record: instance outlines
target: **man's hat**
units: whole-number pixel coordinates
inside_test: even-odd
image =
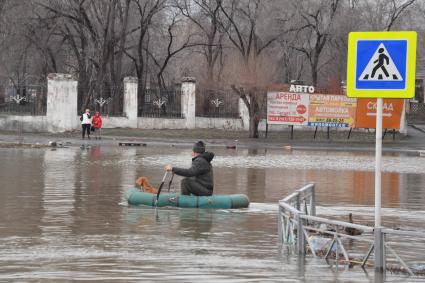
[[[193,147],[193,152],[198,153],[204,153],[205,151],[205,143],[201,141],[199,141],[195,143]]]

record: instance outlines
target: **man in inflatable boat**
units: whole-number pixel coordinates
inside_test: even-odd
[[[166,171],[172,172],[177,175],[185,177],[181,182],[181,195],[188,195],[192,194],[198,196],[211,196],[213,193],[213,169],[211,163],[215,153],[205,151],[205,142],[199,141],[193,145],[192,162],[191,167],[187,169],[175,167],[168,165],[165,168]],[[155,194],[157,193],[157,189],[151,186],[146,177],[141,177],[137,179],[136,184],[140,186],[144,192],[149,192]]]
[[[214,157],[214,153],[210,152],[206,152],[205,147],[205,142],[199,141],[193,145],[192,159],[192,163],[191,167],[187,169],[175,167],[171,165],[167,165],[165,168],[166,171],[172,172],[177,175],[185,177],[181,182],[181,195],[188,195],[192,194],[198,196],[211,196],[213,193],[213,170],[211,162]]]

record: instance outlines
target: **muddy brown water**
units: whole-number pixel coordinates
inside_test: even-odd
[[[374,280],[373,275],[356,268],[336,271],[320,260],[310,258],[300,267],[301,261],[278,248],[277,235],[277,201],[310,181],[316,183],[319,214],[342,219],[351,211],[356,221],[366,224],[373,224],[374,160],[373,154],[330,152],[267,150],[231,150],[215,149],[216,157],[214,161],[215,193],[243,193],[248,195],[252,203],[248,209],[233,210],[157,209],[146,207],[129,207],[122,196],[138,176],[149,176],[154,184],[158,184],[163,174],[163,166],[168,163],[178,166],[188,166],[190,162],[190,150],[167,147],[123,148],[111,146],[90,146],[89,148],[33,149],[0,149],[0,282],[68,282],[72,281],[135,282],[159,281],[164,282],[193,282],[298,281],[361,282]],[[425,231],[425,169],[423,165],[425,158],[393,154],[384,156],[382,201],[383,207],[383,223],[388,226]],[[422,279],[391,275],[386,281],[417,280]],[[175,178],[171,191],[178,191],[179,178]]]

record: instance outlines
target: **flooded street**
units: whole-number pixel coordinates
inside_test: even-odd
[[[318,214],[344,219],[352,211],[356,220],[363,224],[373,224],[374,184],[374,154],[360,153],[269,150],[235,150],[211,149],[217,154],[213,162],[216,194],[243,193],[249,196],[251,204],[247,210],[155,209],[147,207],[129,207],[123,197],[126,190],[132,187],[137,176],[149,176],[153,184],[160,184],[164,165],[169,163],[181,167],[190,166],[190,150],[173,147],[131,147],[95,146],[90,148],[30,149],[0,149],[0,282],[59,282],[77,280],[96,280],[100,282],[136,282],[149,281],[188,282],[290,281],[324,281],[361,282],[374,280],[373,271],[368,274],[360,269],[332,271],[325,262],[309,258],[301,268],[296,257],[287,255],[279,250],[277,236],[277,201],[309,182],[316,183]],[[390,227],[400,227],[413,230],[425,230],[425,169],[423,157],[390,154],[383,157],[383,224]],[[180,178],[176,176],[171,190],[178,191]],[[402,277],[390,275],[388,281],[399,282]]]

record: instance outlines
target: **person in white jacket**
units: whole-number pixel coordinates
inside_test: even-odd
[[[90,133],[92,121],[91,118],[90,110],[88,109],[86,109],[85,113],[82,114],[80,118],[81,123],[82,127],[82,139],[86,138],[85,137],[85,133],[87,132],[87,136],[89,140],[90,138]]]

